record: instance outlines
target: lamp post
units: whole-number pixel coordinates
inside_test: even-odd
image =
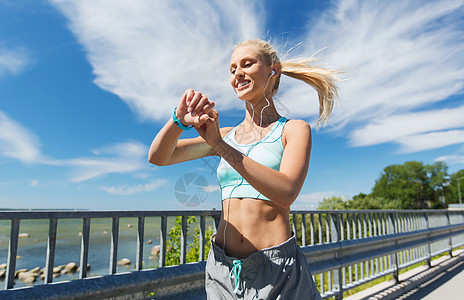
[[[460,208],[462,205],[461,199],[460,184],[460,180],[464,178],[464,175],[463,177],[459,177],[457,180],[458,184],[458,193]]]

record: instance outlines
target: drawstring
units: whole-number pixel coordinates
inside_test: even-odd
[[[235,283],[235,286],[234,293],[237,294],[239,290],[240,282],[240,276],[242,264],[243,263],[239,260],[233,260],[233,265],[234,265],[230,272],[229,276],[234,279]]]

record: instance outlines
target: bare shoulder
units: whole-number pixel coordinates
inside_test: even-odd
[[[292,119],[288,121],[287,121],[282,134],[282,138],[284,145],[285,146],[288,141],[293,139],[301,141],[308,140],[312,139],[311,138],[311,127],[306,121],[297,119]]]
[[[222,138],[223,138],[235,127],[222,127],[224,128],[220,128],[220,133]]]

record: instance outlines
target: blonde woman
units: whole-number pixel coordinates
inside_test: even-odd
[[[326,121],[330,115],[336,95],[336,71],[310,66],[310,60],[281,61],[270,44],[261,40],[248,40],[237,45],[230,59],[230,82],[239,99],[245,102],[245,118],[238,127],[219,128],[218,113],[214,108],[214,102],[200,92],[188,89],[173,112],[172,117],[156,136],[149,151],[149,162],[158,165],[168,165],[214,155],[222,157],[217,171],[222,197],[222,213],[218,231],[212,238],[212,247],[208,257],[206,269],[206,291],[209,299],[320,299],[320,295],[314,283],[304,255],[298,245],[289,223],[290,206],[298,196],[307,175],[311,149],[311,128],[304,120],[288,119],[279,115],[272,99],[278,90],[281,74],[304,81],[317,90],[319,97],[320,114],[318,125]],[[179,139],[183,131],[193,127],[199,132],[199,137],[190,139]]]

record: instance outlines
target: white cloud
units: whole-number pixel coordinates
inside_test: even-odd
[[[363,146],[395,141],[404,136],[408,136],[421,133],[447,129],[464,127],[464,106],[453,109],[446,109],[404,114],[393,115],[382,119],[374,120],[366,126],[353,131],[351,138],[352,142],[356,145]]]
[[[404,152],[414,152],[438,148],[450,145],[464,142],[462,139],[462,131],[456,130],[446,130],[450,129],[464,128],[464,106],[456,108],[407,113],[400,114],[374,120],[368,124],[352,131],[350,135],[351,143],[356,146],[365,146],[378,144],[388,142],[395,142],[401,144]]]
[[[344,198],[341,194],[340,192],[334,191],[320,191],[322,192],[318,192],[307,194],[300,194],[291,207],[293,209],[317,209],[319,202],[323,201],[324,198],[329,198],[335,196]]]
[[[167,184],[169,182],[166,180],[157,180],[147,184],[141,184],[133,186],[122,185],[117,187],[113,186],[111,187],[103,186],[102,189],[103,190],[110,194],[117,195],[130,195],[138,193],[152,191],[157,189],[162,186]]]
[[[220,190],[220,186],[218,185],[209,185],[203,188],[209,192],[219,191]]]
[[[409,137],[405,136],[400,139],[399,142],[402,146],[402,152],[408,153],[440,148],[451,145],[459,144],[464,143],[464,130],[448,130],[450,131],[437,132],[433,132],[415,135]]]
[[[301,53],[313,53],[325,47],[329,47],[319,55],[325,55],[331,66],[344,67],[346,81],[339,83],[341,103],[335,110],[333,115],[334,131],[345,134],[352,130],[348,135],[352,146],[363,146],[389,142],[395,142],[401,144],[404,150],[411,152],[430,149],[430,145],[425,144],[415,148],[408,144],[406,138],[422,143],[424,134],[434,131],[457,129],[464,129],[464,107],[437,109],[438,105],[442,107],[452,106],[449,96],[462,94],[464,84],[464,31],[462,25],[464,10],[463,0],[447,1],[387,1],[342,0],[334,3],[333,8],[311,20],[305,43],[296,52]],[[288,80],[283,83],[282,101],[295,116],[306,117],[310,114],[317,115],[317,98],[308,94],[308,88],[304,85]],[[443,142],[439,147],[446,146],[449,142]],[[435,133],[444,138],[445,134]]]
[[[73,182],[81,182],[109,174],[118,174],[131,173],[146,168],[147,165],[146,160],[147,146],[140,143],[135,142],[121,143],[108,147],[93,151],[96,157],[79,158],[75,158],[67,160],[53,161],[49,163],[70,166],[73,174],[71,180]]]
[[[17,159],[26,163],[32,163],[36,162],[42,158],[40,151],[40,144],[36,135],[26,128],[7,116],[7,115],[0,110],[0,155],[11,158]]]
[[[23,70],[26,66],[28,62],[28,58],[26,52],[23,48],[11,49],[0,48],[0,76],[1,76],[7,73],[16,74]]]
[[[345,133],[353,146],[365,146],[388,142],[398,143],[405,152],[424,151],[433,147],[424,137],[439,136],[443,140],[433,148],[449,145],[454,130],[463,129],[463,123],[455,117],[462,113],[463,107],[443,109],[437,109],[436,104],[450,107],[448,97],[462,93],[464,84],[464,62],[462,58],[464,46],[462,20],[464,5],[463,0],[420,1],[340,0],[325,12],[313,16],[309,21],[308,30],[301,39],[306,42],[293,53],[308,55],[328,46],[320,55],[326,55],[331,67],[343,67],[347,80],[340,83],[341,104],[333,113],[334,132]],[[113,1],[111,7],[104,1],[69,1],[53,0],[54,5],[70,20],[70,27],[85,49],[96,76],[95,82],[102,88],[118,95],[143,119],[164,120],[178,100],[184,89],[192,87],[205,92],[218,103],[218,109],[236,108],[242,105],[235,98],[228,82],[227,65],[233,44],[246,38],[262,36],[264,20],[256,2],[198,1],[194,2],[162,1]],[[284,112],[296,117],[309,117],[318,114],[316,94],[305,85],[283,76],[279,103],[285,105]],[[408,141],[422,143],[413,148]],[[426,122],[430,116],[435,122]],[[286,48],[277,43],[277,48]],[[445,114],[450,117],[439,118]]]
[[[444,161],[449,164],[464,164],[464,155],[449,155],[445,156],[441,156],[434,160],[437,161]]]
[[[71,182],[81,182],[108,174],[117,173],[117,174],[130,173],[146,168],[147,164],[146,160],[147,146],[137,142],[120,143],[107,147],[92,151],[94,157],[82,157],[66,159],[58,159],[45,156],[41,153],[39,139],[34,133],[23,126],[0,111],[0,155],[6,157],[13,158],[25,163],[31,163],[65,167],[71,168]],[[32,180],[31,185],[36,185],[39,183]]]
[[[84,47],[96,78],[95,82],[98,86],[119,96],[143,119],[164,120],[169,115],[185,89],[192,88],[205,92],[210,98],[219,103],[222,109],[237,106],[241,102],[230,100],[235,98],[228,82],[228,64],[233,45],[242,40],[259,36],[260,25],[263,21],[254,1],[162,1],[112,1],[110,6],[107,1],[67,1],[55,0],[51,2],[70,20],[70,28]]]

